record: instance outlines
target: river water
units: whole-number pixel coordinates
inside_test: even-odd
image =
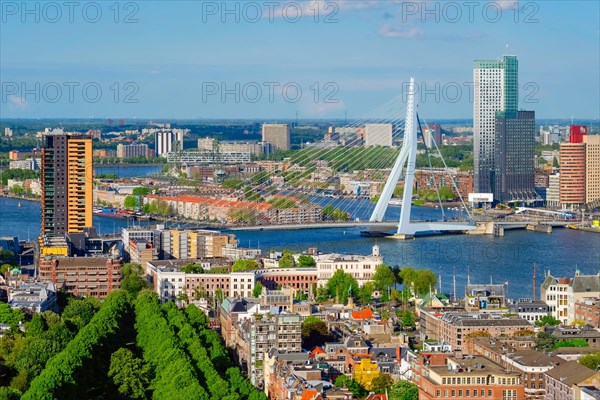
[[[309,247],[315,247],[324,252],[369,254],[374,244],[378,244],[386,264],[431,269],[441,278],[442,290],[447,294],[453,294],[453,276],[456,276],[457,293],[462,293],[469,273],[472,283],[494,282],[499,283],[508,282],[508,293],[511,298],[532,297],[533,264],[536,263],[538,292],[546,271],[551,271],[554,276],[573,276],[577,268],[584,274],[600,274],[600,234],[557,228],[550,235],[521,230],[507,231],[504,237],[457,235],[440,235],[401,241],[389,238],[372,238],[359,236],[361,228],[329,229],[273,231],[235,232],[241,246],[261,247],[264,251],[288,249],[302,252]],[[18,236],[20,240],[34,239],[40,233],[40,203],[0,197],[0,236]],[[316,198],[321,205],[331,204],[351,212],[353,218],[367,219],[373,206],[369,200],[339,199]],[[122,177],[144,176],[160,172],[161,166],[116,166],[96,168],[96,173],[114,173]],[[128,225],[127,221],[94,215],[94,225],[101,234],[119,233],[121,228]],[[411,214],[413,220],[441,219],[440,209],[413,206]],[[385,219],[397,220],[401,207],[390,206]],[[445,211],[448,218],[459,216],[460,211]]]

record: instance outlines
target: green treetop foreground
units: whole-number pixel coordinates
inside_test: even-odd
[[[208,328],[208,320],[204,313],[192,305],[181,311],[172,302],[161,306],[156,294],[143,288],[137,296],[123,290],[113,292],[101,305],[96,299],[72,300],[61,316],[51,312],[37,314],[26,324],[25,331],[11,330],[0,339],[0,352],[3,359],[0,393],[0,399],[95,399],[100,398],[113,399],[218,400],[266,400],[266,396],[252,385],[233,364],[218,334]]]

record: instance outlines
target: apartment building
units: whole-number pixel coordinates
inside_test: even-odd
[[[41,281],[50,281],[55,284],[60,285],[64,284],[67,292],[76,296],[106,298],[111,291],[119,289],[122,277],[121,272],[122,262],[119,258],[103,257],[53,257],[49,256],[42,258],[39,262],[39,277]]]
[[[446,353],[431,353],[421,352],[414,365],[414,381],[419,387],[419,400],[430,400],[447,398],[462,399],[468,398],[496,400],[525,400],[524,388],[519,372],[507,370],[500,365],[482,356],[471,355],[460,358],[451,356]]]

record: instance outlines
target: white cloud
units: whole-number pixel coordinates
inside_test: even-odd
[[[8,97],[9,105],[9,109],[12,111],[21,111],[27,109],[29,104],[28,103],[25,99],[19,96],[11,95],[9,96]]]

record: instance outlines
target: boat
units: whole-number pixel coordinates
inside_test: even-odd
[[[402,199],[391,199],[388,204],[390,205],[397,206],[402,206]]]

